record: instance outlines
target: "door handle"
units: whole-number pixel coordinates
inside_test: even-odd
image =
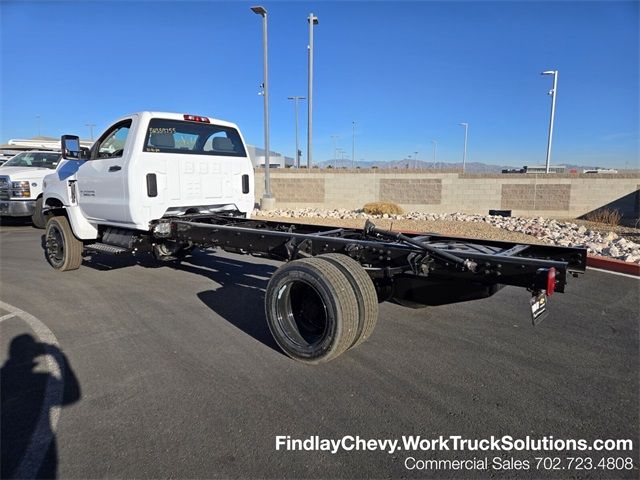
[[[115,172],[121,170],[121,166],[117,165],[113,166],[110,166],[108,170],[110,172]]]

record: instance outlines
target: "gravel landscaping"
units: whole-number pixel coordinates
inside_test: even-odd
[[[640,233],[638,229],[628,228],[620,235],[606,225],[596,228],[591,225],[538,217],[530,218],[481,215],[471,215],[459,213],[438,214],[434,213],[411,212],[400,215],[369,215],[360,210],[306,208],[308,209],[278,209],[270,211],[254,210],[253,216],[268,219],[361,228],[366,219],[370,219],[383,228],[430,232],[454,236],[533,243],[541,243],[564,246],[585,246],[589,253],[605,256],[632,263],[640,263],[640,245],[629,238],[637,239]]]

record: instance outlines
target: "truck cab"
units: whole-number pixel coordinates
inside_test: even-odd
[[[226,212],[247,217],[254,207],[253,184],[253,169],[240,131],[234,123],[196,115],[149,111],[135,113],[121,118],[108,127],[89,150],[81,150],[77,137],[63,136],[63,160],[55,173],[45,178],[44,201],[45,212],[64,210],[74,234],[79,240],[95,240],[107,226],[136,231],[148,231],[151,221],[184,214]]]

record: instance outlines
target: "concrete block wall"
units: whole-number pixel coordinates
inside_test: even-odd
[[[362,170],[309,170],[271,170],[271,183],[277,208],[361,208],[365,203],[377,201],[391,201],[398,204],[406,211],[416,211],[440,213],[455,212],[485,214],[491,209],[511,209],[515,215],[528,216],[542,215],[563,218],[575,218],[602,207],[620,209],[626,219],[637,218],[640,213],[640,174],[594,175],[569,175],[463,174],[454,172]],[[259,168],[256,172],[256,202],[262,196],[264,185],[264,172]]]

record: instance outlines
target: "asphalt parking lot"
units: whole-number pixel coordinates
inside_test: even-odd
[[[1,301],[34,316],[56,338],[60,348],[50,358],[65,356],[68,369],[52,403],[46,392],[42,361],[31,371],[43,351],[37,347],[42,329],[3,309],[0,324],[0,360],[3,365],[3,474],[16,467],[24,454],[33,456],[24,468],[63,478],[255,477],[372,478],[409,477],[638,478],[639,388],[639,280],[595,271],[570,281],[567,293],[550,297],[551,316],[535,329],[529,323],[527,291],[507,287],[486,300],[414,311],[383,303],[378,327],[368,342],[326,365],[311,367],[297,363],[280,353],[266,326],[263,310],[264,288],[277,263],[245,256],[200,251],[177,267],[147,261],[137,265],[130,258],[95,256],[74,272],[57,273],[45,262],[41,247],[42,231],[17,223],[0,226]],[[520,471],[406,471],[406,453],[275,451],[276,435],[304,438],[314,435],[329,438],[356,435],[367,438],[399,438],[403,435],[459,435],[474,439],[497,435],[597,439],[634,439],[634,452],[582,453],[595,459],[609,456],[634,458],[634,470],[549,471],[532,469]],[[534,453],[425,452],[420,457],[460,459],[498,455],[533,460]],[[27,390],[17,393],[24,401],[5,405],[5,394],[31,374]],[[41,428],[54,440],[47,446],[33,436],[44,410],[50,423]]]

